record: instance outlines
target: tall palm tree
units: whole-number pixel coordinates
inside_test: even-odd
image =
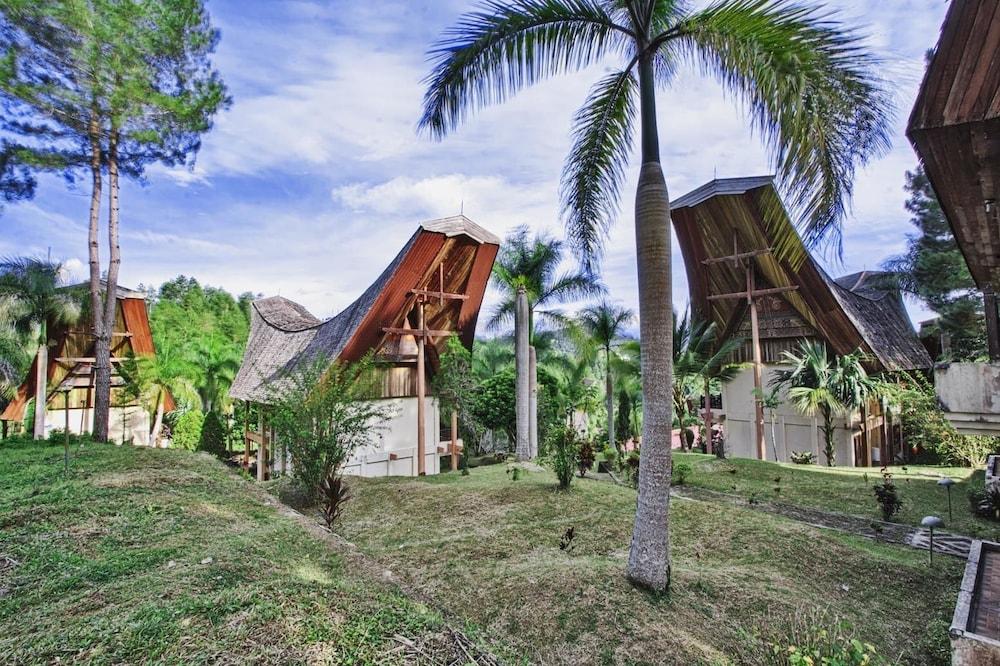
[[[604,288],[593,274],[583,271],[557,272],[564,257],[564,242],[542,233],[531,236],[528,228],[522,226],[511,232],[505,240],[493,268],[492,284],[501,295],[501,299],[487,325],[489,330],[497,330],[513,323],[516,307],[516,294],[519,287],[524,287],[527,295],[529,314],[528,328],[529,344],[535,344],[535,323],[538,318],[559,326],[564,322],[563,315],[550,306],[569,301],[604,294]]]
[[[644,432],[639,477],[639,496],[626,574],[637,584],[660,590],[669,587],[669,511],[671,404],[671,268],[669,199],[661,166],[656,110],[656,88],[671,83],[677,65],[689,61],[716,78],[743,106],[770,150],[779,180],[800,217],[800,228],[809,243],[836,238],[857,165],[888,146],[890,100],[871,72],[875,62],[857,37],[832,20],[826,10],[787,0],[719,0],[699,11],[683,0],[483,0],[476,11],[463,15],[435,47],[420,127],[440,139],[480,107],[503,101],[523,88],[551,76],[617,60],[624,66],[600,78],[575,118],[574,143],[564,171],[562,195],[569,236],[585,259],[596,261],[616,211],[637,124],[640,133],[641,161],[635,207],[640,337],[646,344],[643,356]]]
[[[581,324],[593,339],[604,351],[605,369],[605,393],[607,413],[607,424],[608,446],[614,448],[616,444],[614,421],[614,388],[611,359],[612,347],[622,335],[625,329],[634,319],[634,313],[630,310],[613,304],[603,300],[600,304],[585,308],[580,314]]]
[[[68,325],[76,322],[80,315],[79,304],[64,290],[60,289],[62,266],[58,263],[32,258],[17,257],[0,260],[0,297],[11,300],[13,329],[22,335],[31,336],[37,345],[35,356],[35,370],[34,439],[43,439],[45,435],[44,421],[47,399],[49,326]]]
[[[477,339],[473,348],[473,371],[478,380],[485,380],[514,363],[514,348],[512,342],[506,339],[497,337],[486,339]]]

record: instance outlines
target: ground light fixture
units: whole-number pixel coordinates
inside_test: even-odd
[[[933,560],[934,529],[944,526],[944,522],[940,517],[934,516],[926,516],[921,521],[922,526],[929,529],[929,563],[932,564]]]
[[[937,485],[946,488],[948,497],[948,505],[949,521],[953,520],[952,512],[951,487],[956,483],[952,478],[944,477],[937,481]]]

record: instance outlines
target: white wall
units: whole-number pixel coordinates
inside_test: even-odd
[[[393,476],[417,476],[417,411],[418,401],[416,397],[384,399],[377,402],[388,405],[394,414],[377,436],[379,443],[357,450],[345,467],[346,474],[370,477]],[[425,471],[428,475],[440,473],[440,456],[438,452],[440,429],[440,412],[437,397],[426,397],[425,440]]]
[[[753,375],[752,369],[745,369],[731,382],[723,386],[723,406],[727,456],[756,458],[754,418]],[[815,453],[818,464],[826,464],[823,435],[819,428],[821,418],[802,415],[788,402],[787,395],[783,390],[781,397],[782,404],[775,412],[775,434],[778,461],[788,462],[790,453],[809,451]],[[836,464],[842,466],[854,466],[852,435],[855,431],[844,417],[835,417]],[[765,438],[767,459],[773,461],[776,453],[772,450],[772,431],[769,411],[765,410]],[[770,381],[782,366],[765,365],[762,380],[765,391],[770,390]]]
[[[133,406],[122,409],[117,407],[110,408],[109,440],[115,443],[130,443],[141,446],[148,446],[151,423],[148,412],[142,406]],[[69,409],[69,429],[72,434],[79,434],[92,431],[94,409]],[[66,426],[66,411],[62,409],[47,409],[45,419],[45,431],[47,436],[52,430],[63,430]]]

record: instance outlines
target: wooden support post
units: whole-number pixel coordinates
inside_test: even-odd
[[[68,472],[69,431],[70,422],[69,419],[69,390],[64,391],[64,392],[64,420],[65,424],[64,441],[64,471]]]
[[[754,404],[755,432],[757,456],[759,460],[766,460],[766,455],[764,433],[764,420],[762,374],[762,356],[760,342],[758,316],[755,297],[753,268],[752,264],[748,264],[746,269],[747,289],[747,298],[750,311],[753,353],[753,375],[755,391]]]
[[[257,456],[257,480],[262,481],[266,480],[265,468],[266,466],[267,447],[266,442],[264,408],[262,404],[259,407],[259,419],[258,417],[260,440],[258,443]]]
[[[984,303],[986,330],[989,356],[991,361],[1000,361],[1000,316],[998,318],[997,299],[992,287],[988,287],[984,292]]]
[[[704,389],[705,403],[704,407],[705,447],[706,453],[710,454],[714,454],[712,438],[712,423],[713,419],[712,412],[710,387],[711,383],[709,379],[705,379],[704,384]]]
[[[862,430],[861,437],[864,454],[863,466],[867,467],[872,465],[870,461],[871,457],[870,443],[868,423],[868,412],[866,404],[862,404],[860,411]],[[858,466],[858,461],[855,461],[855,465]]]
[[[451,415],[451,471],[458,471],[458,446],[457,442],[458,428],[458,418],[456,410],[452,410]]]
[[[244,440],[244,447],[243,468],[245,472],[249,473],[250,441],[249,435],[250,419],[250,404],[248,401],[245,406]]]
[[[417,376],[416,380],[417,388],[417,476],[425,475],[426,428],[425,397],[425,345],[426,335],[423,297],[418,302],[418,330],[422,333],[417,338],[418,347],[417,364]]]

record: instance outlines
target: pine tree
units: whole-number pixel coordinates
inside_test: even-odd
[[[209,58],[218,41],[218,32],[212,28],[202,0],[96,0],[85,3],[63,0],[40,3],[30,0],[0,0],[0,90],[4,114],[0,127],[21,141],[6,148],[18,164],[34,170],[59,172],[70,178],[88,171],[92,181],[88,234],[91,304],[95,345],[95,439],[107,439],[111,380],[111,339],[115,317],[119,261],[120,175],[141,179],[150,163],[187,164],[200,147],[200,136],[210,128],[213,115],[229,103],[226,91]],[[102,286],[99,235],[101,200],[105,173],[108,187],[108,259],[105,282]]]
[[[986,353],[985,324],[982,299],[970,274],[966,263],[957,245],[952,231],[922,167],[918,166],[916,170],[906,173],[906,189],[909,195],[905,205],[911,216],[911,222],[917,229],[917,233],[908,234],[907,253],[888,259],[882,267],[892,272],[899,288],[923,302],[939,316],[935,328],[950,338],[950,360],[968,360],[982,358]]]

